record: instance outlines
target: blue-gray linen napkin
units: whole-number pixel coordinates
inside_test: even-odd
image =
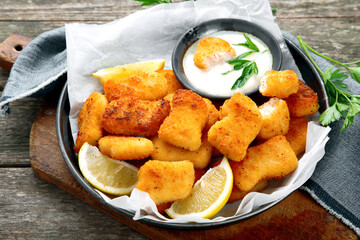
[[[326,153],[323,159],[319,162],[313,175],[301,188],[306,191],[322,206],[335,216],[340,219],[360,236],[360,134],[360,123],[357,116],[354,121],[353,126],[340,134],[340,130],[342,125],[342,121],[336,123],[331,125],[330,139],[326,147]],[[8,104],[13,101],[22,98],[30,96],[41,96],[60,86],[66,72],[66,50],[65,29],[62,27],[44,33],[35,38],[22,52],[14,64],[7,83],[0,99],[1,114],[5,115],[9,113],[9,109]],[[323,71],[331,65],[328,62],[316,56],[312,56]],[[345,81],[353,92],[359,94],[360,92],[360,86],[349,79]],[[297,39],[289,33],[283,32],[283,35],[298,45]]]

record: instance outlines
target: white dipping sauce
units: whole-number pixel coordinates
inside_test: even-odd
[[[231,65],[226,62],[217,64],[206,70],[201,69],[195,66],[193,58],[200,39],[191,46],[189,48],[185,54],[183,60],[183,68],[186,76],[193,86],[199,90],[213,95],[224,96],[228,96],[238,92],[245,94],[259,90],[260,80],[265,72],[272,69],[273,62],[273,58],[270,51],[266,45],[266,44],[256,37],[250,34],[246,33],[253,43],[258,47],[260,51],[251,54],[243,59],[254,61],[256,62],[258,69],[258,74],[253,74],[243,87],[231,91],[231,89],[237,78],[241,76],[243,69],[238,71],[233,71],[225,75],[221,74],[233,70],[233,65]],[[236,56],[244,53],[252,50],[242,46],[234,46],[233,44],[243,43],[247,42],[242,32],[232,31],[220,31],[203,37],[217,37],[229,42],[236,52]]]

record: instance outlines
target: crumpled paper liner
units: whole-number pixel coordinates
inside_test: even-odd
[[[282,69],[292,69],[300,76],[298,69],[283,39],[279,28],[274,22],[274,18],[268,1],[260,0],[199,0],[169,4],[162,4],[145,10],[139,11],[124,18],[102,25],[94,25],[74,23],[66,25],[66,33],[68,69],[68,87],[70,106],[70,123],[74,141],[78,131],[77,120],[80,109],[88,96],[94,91],[103,92],[103,88],[98,79],[94,78],[91,74],[97,70],[123,64],[160,58],[165,59],[165,69],[171,69],[171,54],[176,43],[186,31],[204,21],[219,18],[238,18],[254,22],[264,27],[274,35],[279,42],[283,53],[283,64]],[[313,122],[309,122],[306,152],[300,160],[297,168],[293,173],[282,179],[270,181],[268,187],[260,193],[249,193],[243,200],[228,204],[212,219],[193,218],[186,218],[170,219],[158,213],[156,206],[147,193],[135,189],[130,196],[123,196],[111,199],[99,191],[98,192],[108,204],[134,212],[134,219],[149,219],[159,221],[178,223],[195,222],[199,223],[206,222],[219,222],[245,215],[254,211],[265,204],[268,204],[283,198],[298,188],[310,178],[318,161],[322,158],[325,152],[325,145],[328,140],[329,127],[325,128]]]

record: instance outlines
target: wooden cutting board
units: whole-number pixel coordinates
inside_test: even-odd
[[[202,230],[185,231],[161,228],[145,224],[134,220],[104,206],[84,190],[72,175],[69,170],[60,152],[57,140],[55,122],[57,100],[59,95],[54,94],[52,98],[45,99],[39,111],[32,127],[30,138],[30,158],[32,167],[37,176],[55,185],[83,201],[91,205],[141,233],[153,239],[255,239],[357,239],[356,234],[339,220],[327,212],[310,197],[304,192],[297,190],[284,200],[272,208],[249,219],[221,227]]]
[[[36,175],[48,182],[53,184],[74,196],[118,220],[124,224],[145,235],[153,239],[257,239],[357,239],[357,235],[339,220],[327,212],[310,197],[305,193],[297,190],[284,200],[272,208],[249,219],[221,227],[199,230],[176,230],[156,227],[133,220],[105,206],[99,202],[83,189],[70,172],[60,152],[58,145],[56,133],[56,107],[60,92],[44,99],[44,101],[33,124],[30,136],[30,157],[31,165]],[[21,50],[31,39],[25,37],[17,34],[11,36],[0,45],[0,67],[10,70],[13,63]]]

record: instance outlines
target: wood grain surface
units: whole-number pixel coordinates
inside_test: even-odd
[[[147,239],[147,236],[157,239],[166,239],[168,233],[163,229],[158,229],[158,236],[150,235],[148,226],[139,225],[134,230],[123,220],[118,221],[51,184],[34,175],[30,162],[30,130],[36,117],[34,128],[38,131],[50,133],[43,137],[45,144],[41,146],[48,149],[36,148],[51,161],[59,158],[54,131],[50,127],[54,120],[56,98],[27,98],[10,104],[11,114],[5,118],[0,118],[0,178],[3,182],[0,186],[0,239]],[[300,36],[317,50],[341,61],[349,62],[358,59],[360,55],[360,2],[356,0],[312,0],[278,1],[270,0],[271,6],[277,9],[276,20],[281,29]],[[2,0],[0,6],[0,43],[15,32],[33,38],[45,31],[58,27],[70,22],[103,23],[117,19],[144,8],[138,3],[130,0],[116,1],[86,0],[88,1],[68,0],[47,1],[43,0]],[[236,224],[229,226],[228,231],[238,231],[240,236],[246,236],[250,239],[284,239],[284,234],[293,235],[293,239],[357,239],[356,235],[339,221],[324,211],[316,212],[312,208],[306,209],[306,205],[310,205],[314,202],[303,193],[297,192],[282,202],[286,206],[293,203],[299,208],[291,210],[284,207],[281,213],[272,217],[260,215],[256,216],[258,223],[263,222],[256,229],[252,225],[239,231]],[[186,236],[176,231],[171,235],[176,239],[193,237],[199,239],[228,239],[226,233],[213,229],[199,232],[190,232]],[[0,95],[10,73],[0,69]],[[308,235],[320,227],[315,223],[318,218],[325,224],[320,226],[324,230]],[[301,220],[305,223],[294,226],[293,223]],[[267,236],[262,235],[262,231],[269,231]],[[306,221],[314,221],[313,225],[306,224]],[[305,202],[296,202],[296,198],[301,199]],[[274,208],[268,211],[278,211]],[[32,159],[37,158],[33,154]],[[331,231],[334,235],[330,236]]]

